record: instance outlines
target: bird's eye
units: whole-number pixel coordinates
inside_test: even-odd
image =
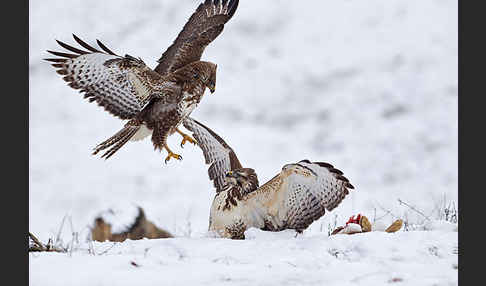
[[[200,76],[196,73],[194,73],[193,77],[196,79]]]

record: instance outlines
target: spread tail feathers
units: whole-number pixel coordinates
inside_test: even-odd
[[[132,124],[130,122],[125,125],[123,129],[122,129],[114,135],[103,142],[97,145],[94,149],[93,155],[96,155],[100,151],[109,148],[101,157],[107,159],[111,157],[115,153],[138,132],[142,125]]]

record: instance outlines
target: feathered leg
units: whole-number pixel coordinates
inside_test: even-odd
[[[155,124],[154,130],[152,134],[152,140],[154,147],[154,149],[158,149],[160,150],[164,149],[168,152],[168,156],[165,159],[165,163],[166,163],[172,158],[179,160],[182,160],[182,156],[178,154],[172,152],[172,150],[168,147],[167,142],[167,138],[169,134],[170,130],[170,126],[163,126],[162,123],[159,123]]]
[[[111,137],[96,146],[92,155],[96,155],[98,152],[110,148],[100,157],[107,159],[111,157],[115,153],[127,142],[138,132],[142,125],[133,121],[129,121],[121,130]]]

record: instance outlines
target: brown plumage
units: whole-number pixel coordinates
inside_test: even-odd
[[[161,74],[172,72],[192,62],[199,60],[207,45],[213,41],[223,30],[224,24],[230,20],[236,11],[240,0],[213,0],[207,0],[200,4],[196,10],[191,16],[171,46],[166,50],[158,61],[159,63],[155,69],[155,71]]]
[[[213,94],[216,83],[216,64],[200,60],[205,47],[221,33],[225,24],[234,14],[238,5],[239,0],[221,1],[206,1],[199,5],[173,43],[163,54],[155,70],[149,69],[142,60],[128,55],[119,56],[97,40],[100,50],[95,48],[73,35],[76,42],[86,50],[78,49],[57,40],[58,44],[72,53],[49,51],[48,52],[59,57],[48,59],[71,88],[79,89],[90,102],[95,101],[114,116],[124,120],[129,120],[119,132],[96,146],[93,154],[106,150],[102,156],[107,159],[120,149],[126,142],[140,140],[151,134],[154,149],[167,149],[166,162],[172,158],[183,159],[180,155],[173,153],[167,145],[167,137],[176,132],[183,136],[181,147],[187,142],[196,143],[194,139],[180,131],[178,127],[200,102],[207,86]]]
[[[286,229],[294,229],[298,232],[302,232],[314,221],[323,216],[326,210],[330,211],[337,207],[353,187],[343,173],[328,163],[305,160],[283,166],[282,170],[268,182],[259,187],[258,179],[254,169],[242,167],[232,148],[219,136],[215,132],[193,119],[187,118],[183,123],[186,128],[192,132],[203,152],[206,159],[206,164],[210,164],[208,171],[210,178],[214,183],[216,190],[216,194],[211,207],[209,223],[209,229],[224,237],[236,239],[243,239],[245,230],[252,227],[270,231],[278,231]]]

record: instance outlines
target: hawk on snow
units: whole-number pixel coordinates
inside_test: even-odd
[[[294,229],[298,232],[302,232],[314,221],[323,216],[326,210],[330,211],[337,207],[353,187],[343,173],[328,163],[305,160],[283,166],[282,170],[268,182],[259,187],[258,178],[253,168],[243,168],[232,148],[219,136],[201,123],[188,117],[183,123],[186,128],[191,131],[203,152],[206,164],[210,165],[208,169],[209,178],[213,181],[216,189],[216,195],[211,206],[209,222],[209,231],[213,231],[223,237],[235,239],[244,239],[245,230],[252,227],[270,231],[278,231],[286,229]]]
[[[178,127],[184,119],[190,115],[200,101],[207,86],[213,94],[215,90],[217,64],[200,60],[205,47],[209,44],[222,32],[225,23],[231,19],[238,6],[239,0],[207,0],[198,6],[170,47],[163,53],[154,70],[150,69],[142,60],[129,55],[121,56],[114,53],[98,40],[99,50],[89,45],[74,35],[75,41],[88,51],[82,50],[57,41],[60,46],[75,54],[52,51],[48,52],[59,57],[45,60],[55,63],[52,64],[73,89],[79,89],[90,102],[95,102],[113,115],[123,120],[129,120],[121,130],[97,146],[92,154],[109,148],[101,157],[109,158],[127,142],[131,140],[140,140],[151,134],[154,148],[160,150],[165,149],[168,153],[165,162],[172,158],[183,159],[180,155],[173,153],[167,145],[167,137],[176,132],[183,136],[181,147],[187,142],[196,143],[194,139],[180,131]]]

